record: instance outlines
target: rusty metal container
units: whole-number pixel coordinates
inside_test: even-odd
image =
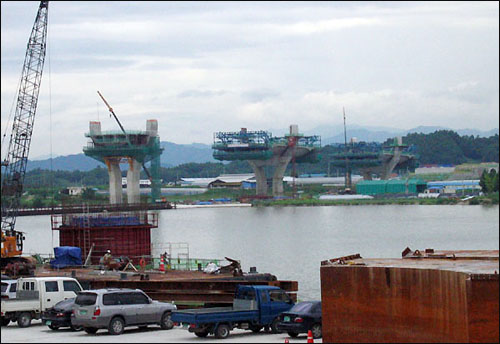
[[[323,342],[499,342],[499,283],[498,274],[499,268],[498,251],[435,251],[430,249],[423,251],[412,251],[406,248],[401,259],[363,259],[359,255],[337,258],[321,262],[321,285],[323,321]]]

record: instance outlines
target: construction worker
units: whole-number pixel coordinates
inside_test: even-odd
[[[103,264],[106,265],[112,260],[112,258],[111,251],[108,249],[103,257]]]

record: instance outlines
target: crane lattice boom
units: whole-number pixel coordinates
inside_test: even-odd
[[[23,189],[23,185],[33,128],[45,57],[48,14],[48,1],[41,1],[28,43],[22,72],[20,86],[18,91],[17,102],[9,145],[6,158],[2,163],[4,169],[2,177],[2,221],[1,225],[2,235],[2,242],[5,236],[15,236],[17,240],[17,250],[22,252],[22,236],[14,229],[17,214]],[[4,252],[2,247],[2,257]]]

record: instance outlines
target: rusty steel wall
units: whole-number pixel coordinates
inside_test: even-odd
[[[321,284],[323,320],[323,342],[468,342],[487,338],[494,338],[495,334],[492,325],[496,328],[496,342],[498,342],[498,280],[492,285],[478,282],[466,283],[469,275],[453,271],[426,269],[418,269],[391,267],[340,266],[321,266]],[[496,312],[496,324],[494,317],[485,322],[481,315],[485,304],[490,312]],[[468,318],[468,308],[474,316]]]
[[[99,264],[99,261],[109,248],[114,258],[122,256],[127,256],[134,264],[138,264],[141,257],[149,257],[151,254],[151,230],[150,226],[124,226],[122,227],[101,228],[97,227],[88,230],[87,234],[85,233],[86,229],[73,227],[65,228],[60,230],[59,243],[60,246],[73,246],[80,247],[82,251],[82,259],[85,260],[92,244],[95,244],[92,254],[91,259],[92,264]],[[84,244],[85,240],[88,243]]]
[[[498,274],[496,279],[471,279],[467,280],[468,321],[469,337],[469,342],[479,342],[498,343],[500,339],[499,330],[499,281]]]

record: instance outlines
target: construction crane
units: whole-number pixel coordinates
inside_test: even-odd
[[[24,234],[15,229],[16,219],[19,209],[32,134],[46,51],[46,45],[48,14],[48,1],[41,1],[38,10],[28,43],[17,98],[17,102],[9,144],[6,158],[2,161],[1,204],[2,219],[1,224],[1,253],[2,267],[11,261],[22,260]]]

